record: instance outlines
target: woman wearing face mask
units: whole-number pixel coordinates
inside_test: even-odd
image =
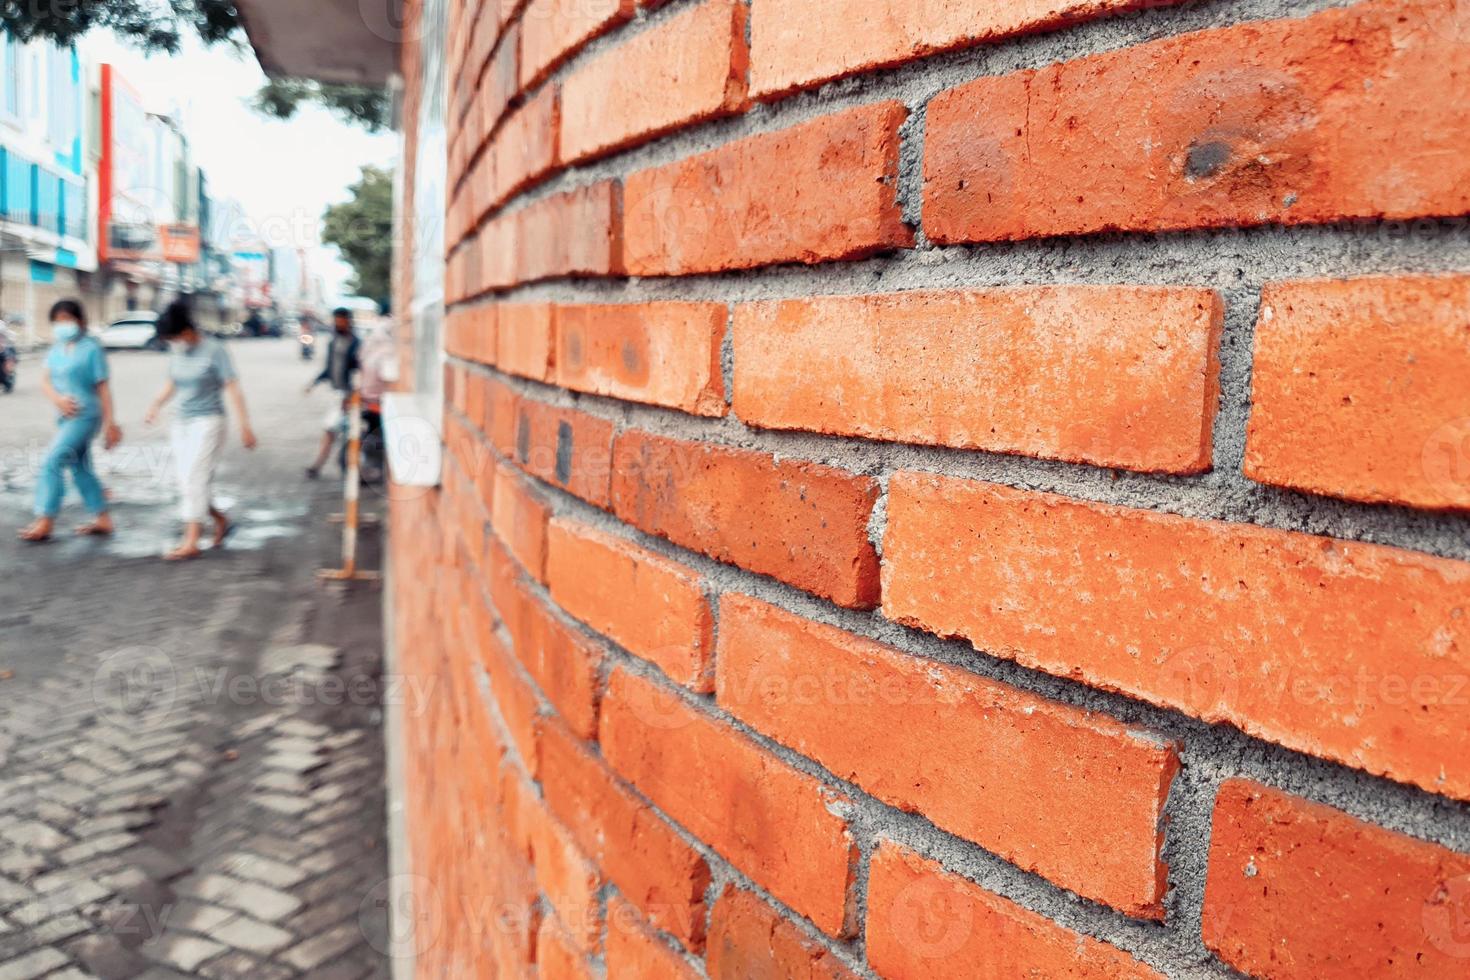
[[[170,561],[192,560],[201,554],[199,545],[206,516],[214,525],[213,545],[218,548],[233,529],[227,517],[212,504],[211,489],[214,473],[225,442],[225,397],[229,399],[238,422],[244,448],[253,450],[257,443],[248,418],[243,393],[225,344],[204,334],[196,327],[186,301],[176,301],[158,318],[158,333],[170,346],[169,382],[150,407],[145,420],[150,425],[156,424],[160,410],[177,394],[181,397],[172,434],[185,528],[182,542],[165,556]]]
[[[64,472],[69,470],[92,520],[76,529],[79,535],[109,536],[114,529],[108,510],[105,493],[92,467],[91,444],[100,432],[109,450],[121,442],[122,432],[114,423],[107,362],[103,346],[87,333],[85,312],[76,300],[57,301],[50,311],[53,344],[46,357],[42,377],[42,389],[60,412],[59,430],[43,462],[36,492],[35,521],[19,535],[23,540],[35,543],[49,541],[64,497]]]

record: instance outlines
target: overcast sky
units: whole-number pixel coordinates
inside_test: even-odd
[[[304,107],[291,121],[277,121],[254,112],[249,103],[265,79],[252,54],[221,45],[209,49],[190,36],[179,55],[144,54],[103,32],[94,32],[79,46],[92,61],[116,65],[123,78],[139,91],[148,110],[176,115],[188,134],[197,164],[205,170],[212,196],[235,198],[266,232],[271,244],[309,248],[315,270],[325,277],[329,300],[340,291],[350,270],[335,258],[335,250],[319,245],[320,215],[328,204],[343,200],[364,164],[393,165],[399,144],[394,133],[372,135],[316,107]]]

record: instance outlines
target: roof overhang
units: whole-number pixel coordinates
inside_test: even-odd
[[[260,63],[269,76],[281,78],[306,78],[326,82],[384,86],[398,66],[399,43],[402,36],[401,0],[248,0],[237,0],[235,4]]]

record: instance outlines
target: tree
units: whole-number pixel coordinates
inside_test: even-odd
[[[192,32],[208,45],[224,43],[244,47],[242,21],[232,0],[53,0],[0,0],[0,30],[23,42],[42,37],[67,46],[92,29],[104,29],[149,51],[177,52],[186,33]],[[281,118],[289,118],[303,102],[317,102],[343,117],[377,131],[389,125],[390,103],[385,90],[362,86],[327,84],[304,80],[271,80],[254,99],[257,110]]]
[[[359,294],[386,304],[390,297],[393,235],[393,171],[370,166],[362,168],[362,178],[350,188],[351,200],[327,207],[323,217],[323,241],[338,248],[343,258],[354,270],[353,288]]]

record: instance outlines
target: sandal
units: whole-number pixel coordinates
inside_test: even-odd
[[[87,537],[108,537],[112,536],[114,532],[114,528],[110,526],[104,526],[96,522],[80,525],[75,528],[75,532],[78,536]]]
[[[163,556],[165,561],[174,562],[193,560],[202,557],[202,552],[197,547],[192,549],[186,549],[180,547],[174,549]]]
[[[26,543],[37,544],[47,543],[52,540],[52,536],[50,532],[40,532],[33,524],[32,526],[18,533],[18,539]]]

